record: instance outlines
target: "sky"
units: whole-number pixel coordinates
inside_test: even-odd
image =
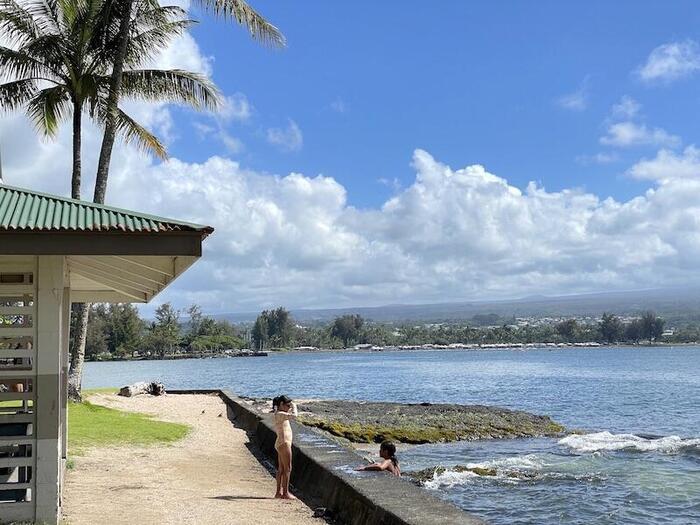
[[[281,50],[259,46],[242,27],[216,20],[183,3],[200,23],[157,58],[157,67],[190,69],[208,75],[219,87],[226,101],[219,114],[205,114],[181,107],[126,102],[128,109],[166,141],[171,158],[163,163],[120,143],[115,151],[107,200],[118,206],[211,225],[217,230],[205,243],[204,258],[155,300],[182,308],[196,301],[209,313],[252,311],[268,307],[337,307],[478,300],[698,285],[700,280],[700,135],[700,6],[690,1],[457,1],[429,2],[384,0],[347,2],[250,0],[253,5],[286,35],[287,47]],[[24,115],[4,114],[0,123],[0,142],[5,183],[67,195],[70,189],[70,127],[67,123],[55,141],[38,138]],[[84,141],[84,195],[90,195],[101,131],[88,124]]]

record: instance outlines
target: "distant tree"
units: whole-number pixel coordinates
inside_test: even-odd
[[[630,342],[638,343],[642,336],[642,331],[641,320],[635,319],[627,324],[624,331],[624,339]]]
[[[574,319],[568,319],[557,324],[556,327],[557,332],[565,341],[570,342],[575,341],[579,328],[577,321]]]
[[[97,355],[109,353],[108,344],[108,340],[110,333],[106,304],[97,304],[92,306],[90,314],[89,322],[87,326],[86,338],[85,355],[87,359],[95,359]],[[76,316],[71,316],[71,325],[78,323],[80,318]],[[74,337],[77,332],[71,326],[70,337]]]
[[[257,318],[252,329],[251,335],[253,346],[256,350],[262,350],[268,347],[269,335],[269,325],[268,312],[264,310]]]
[[[291,342],[294,330],[294,324],[290,314],[283,306],[269,312],[268,313],[268,325],[270,341],[273,346],[278,347],[287,347]]]
[[[169,353],[173,353],[175,347],[179,344],[181,337],[181,330],[179,322],[180,311],[174,309],[170,303],[164,303],[156,309],[155,315],[156,320],[151,326],[146,338],[145,344],[150,350],[158,355],[162,358]]]
[[[603,339],[604,340],[609,343],[613,343],[619,341],[623,334],[623,327],[619,318],[611,313],[604,313],[599,324],[600,333]]]
[[[195,304],[194,304],[188,308],[187,313],[189,317],[188,326],[188,333],[193,336],[201,335],[201,327],[204,317],[200,306]]]
[[[356,315],[344,315],[336,318],[331,325],[330,335],[341,340],[346,347],[352,342],[359,339],[364,322],[363,318],[359,315],[355,314]]]
[[[647,311],[643,315],[640,322],[641,324],[641,338],[646,339],[651,343],[657,340],[662,336],[665,322],[661,317],[657,317],[655,313],[651,311]]]
[[[121,303],[119,304],[112,304],[108,306],[109,324],[109,352],[124,357],[128,357],[137,349],[141,343],[144,329],[144,324],[139,316],[137,308],[133,305],[128,303]]]

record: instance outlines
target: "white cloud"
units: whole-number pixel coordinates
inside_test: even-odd
[[[456,171],[420,149],[414,153],[415,181],[376,209],[359,210],[348,203],[345,188],[332,178],[294,173],[278,177],[249,170],[234,161],[214,156],[202,163],[187,163],[177,159],[159,165],[130,148],[116,147],[108,199],[113,205],[209,224],[217,230],[205,243],[205,257],[167,290],[159,300],[172,300],[179,306],[198,301],[209,311],[248,311],[279,304],[295,307],[441,301],[515,296],[536,293],[550,294],[696,283],[700,281],[700,177],[695,176],[700,160],[697,148],[687,148],[682,156],[667,152],[634,168],[632,176],[654,179],[654,188],[624,203],[576,190],[550,192],[532,183],[523,191],[476,164]],[[66,194],[69,188],[70,136],[67,125],[56,143],[38,142],[26,120],[16,117],[0,121],[7,183]],[[100,132],[88,125],[85,151],[86,173],[93,173]]]
[[[231,121],[246,122],[251,118],[253,109],[247,97],[241,93],[236,93],[225,98],[221,107],[215,116],[223,121]]]
[[[267,131],[267,138],[268,142],[280,148],[282,151],[293,152],[301,150],[303,145],[303,135],[301,130],[295,121],[289,118],[287,128],[269,128]]]
[[[551,192],[531,182],[523,191],[477,164],[454,170],[420,149],[414,155],[415,180],[376,209],[359,209],[348,203],[346,189],[333,178],[293,173],[280,177],[250,170],[229,158],[213,157],[199,164],[175,159],[159,164],[130,147],[116,145],[107,198],[114,205],[212,225],[217,231],[205,242],[204,258],[171,286],[158,300],[172,300],[179,307],[198,301],[208,311],[248,311],[279,304],[296,307],[443,301],[518,296],[695,284],[700,283],[700,150],[692,145],[680,153],[664,150],[630,168],[629,176],[651,181],[652,188],[628,201],[619,201],[576,190]],[[0,121],[6,183],[66,195],[70,187],[70,125],[63,126],[55,143],[39,140],[25,118],[14,114]],[[90,196],[102,132],[86,120],[84,140],[84,195]],[[166,126],[165,106],[134,106],[140,118],[156,126]],[[302,144],[301,132],[292,120],[277,145]],[[196,131],[207,137],[221,130],[210,123],[200,123]],[[654,142],[664,142],[670,136],[642,127]],[[194,47],[185,61],[207,63]]]
[[[618,103],[613,106],[611,111],[613,118],[628,119],[634,118],[639,112],[642,106],[637,101],[628,95],[624,95]]]
[[[162,69],[182,69],[207,76],[211,76],[213,69],[213,58],[205,56],[202,54],[194,38],[189,33],[185,33],[174,40],[158,57],[152,64]]]
[[[645,145],[660,146],[678,146],[681,142],[679,137],[671,134],[660,128],[650,128],[643,124],[639,124],[631,121],[612,123],[608,128],[606,135],[600,138],[600,143],[604,145],[618,147],[629,147]]]
[[[639,77],[645,81],[664,81],[669,82],[692,74],[700,69],[700,48],[696,42],[692,40],[684,40],[686,41],[674,42],[658,46],[650,54],[645,64],[639,68],[638,73]]]
[[[639,179],[653,180],[666,183],[678,179],[689,179],[700,180],[700,149],[692,145],[685,148],[683,152],[679,154],[665,149],[658,152],[657,156],[652,159],[644,159],[640,161],[628,170],[628,174],[633,177]]]
[[[565,109],[579,112],[587,109],[589,96],[588,89],[588,77],[586,77],[578,89],[571,93],[559,97],[556,101],[559,106]]]

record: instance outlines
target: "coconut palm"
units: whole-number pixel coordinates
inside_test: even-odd
[[[127,82],[123,72],[128,62],[127,57],[132,30],[130,28],[131,14],[133,10],[138,10],[142,2],[151,2],[157,0],[108,0],[114,3],[115,9],[120,11],[119,21],[118,42],[115,47],[116,53],[108,94],[105,123],[105,129],[98,162],[94,198],[95,202],[103,203],[105,198],[112,150],[119,125],[118,106],[120,97],[126,93],[122,86]],[[228,20],[234,20],[248,29],[252,37],[264,44],[283,48],[286,41],[280,31],[252,8],[245,0],[195,0],[196,4],[218,17]]]
[[[218,92],[209,80],[193,73],[179,70],[143,69],[170,41],[193,23],[182,9],[175,7],[161,7],[155,2],[140,2],[130,18],[128,45],[119,55],[120,5],[104,0],[0,0],[0,28],[6,45],[0,47],[0,108],[6,110],[24,109],[41,133],[47,136],[55,136],[61,123],[70,118],[73,124],[71,196],[80,199],[81,172],[82,115],[86,113],[99,124],[105,124],[109,113],[115,133],[161,158],[166,157],[166,149],[155,136],[117,105],[108,112],[111,75],[115,58],[121,56],[127,69],[122,68],[122,95],[128,99],[183,103],[197,108],[216,109],[218,102]],[[70,378],[70,396],[79,399],[89,305],[76,304],[73,309]]]
[[[113,6],[102,0],[32,0],[21,3],[15,0],[0,0],[0,29],[8,44],[0,47],[0,74],[5,82],[0,85],[0,107],[7,111],[23,108],[42,135],[55,136],[61,123],[70,118],[73,123],[73,162],[71,192],[73,198],[80,198],[82,118],[84,112],[101,125],[105,123],[107,112],[107,98],[118,33]],[[193,23],[180,8],[140,4],[133,17],[129,42],[125,58],[128,69],[123,72],[123,94],[125,98],[183,103],[198,108],[215,109],[219,94],[210,81],[194,73],[178,70],[138,69],[155,57],[170,41]],[[165,148],[159,139],[117,106],[115,124],[117,132],[127,141],[133,141],[146,150],[161,158],[166,156]]]

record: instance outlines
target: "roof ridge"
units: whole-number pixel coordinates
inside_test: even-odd
[[[195,230],[202,230],[209,233],[214,230],[209,226],[167,218],[108,205],[46,193],[19,187],[9,185],[4,183],[0,183],[0,192],[4,190],[31,195],[65,203],[120,214],[136,217],[142,219],[191,228]]]

